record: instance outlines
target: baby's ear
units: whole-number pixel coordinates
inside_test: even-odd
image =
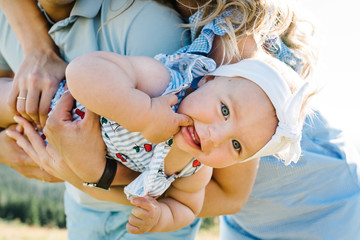
[[[206,75],[198,82],[198,87],[200,87],[209,81],[214,79],[215,77],[216,76]]]

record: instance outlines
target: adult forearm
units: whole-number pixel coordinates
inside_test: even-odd
[[[25,54],[30,51],[39,50],[56,51],[57,48],[48,34],[48,25],[43,15],[37,6],[35,0],[0,0],[0,7],[10,24],[23,48]]]
[[[72,184],[80,190],[86,193],[94,198],[98,200],[112,202],[124,205],[131,205],[124,192],[124,187],[122,186],[111,187],[109,191],[105,191],[100,189],[97,189],[86,187],[82,185],[83,181],[79,180],[75,182],[70,183]]]
[[[120,163],[118,163],[117,170],[115,177],[111,186],[115,187],[116,186],[123,186],[127,185],[137,177],[140,173],[132,170],[124,165]]]
[[[0,78],[0,114],[1,112],[0,121],[0,127],[5,128],[9,126],[10,124],[14,124],[15,123],[13,119],[14,115],[14,112],[12,112],[7,102],[10,90],[11,90],[12,84],[12,78]]]

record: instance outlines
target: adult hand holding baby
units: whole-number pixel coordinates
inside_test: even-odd
[[[26,54],[17,74],[15,74],[13,86],[9,96],[8,102],[10,107],[14,113],[18,113],[26,119],[34,122],[42,127],[44,127],[47,118],[52,97],[53,97],[58,87],[59,83],[64,77],[65,70],[67,63],[62,60],[55,52],[44,52],[40,51],[33,51]]]

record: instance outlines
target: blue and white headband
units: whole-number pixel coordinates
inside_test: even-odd
[[[254,59],[245,59],[235,64],[223,65],[218,68],[213,72],[208,74],[214,76],[237,77],[242,77],[255,83],[267,94],[275,109],[278,120],[278,125],[274,134],[268,143],[252,156],[242,161],[242,162],[250,160],[254,158],[258,158],[263,156],[276,155],[281,159],[285,161],[285,166],[293,162],[297,162],[301,154],[301,150],[300,143],[302,131],[302,126],[300,126],[299,120],[302,104],[306,89],[309,84],[307,81],[298,89],[296,93],[292,94],[288,85],[279,72],[269,65],[262,61]]]

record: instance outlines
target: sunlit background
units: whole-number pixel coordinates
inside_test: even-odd
[[[353,139],[360,152],[360,49],[360,15],[359,10],[360,2],[356,0],[297,0],[303,7],[302,13],[309,14],[316,26],[319,34],[319,47],[320,61],[316,69],[316,73],[314,77],[322,88],[316,99],[317,104],[334,124],[344,129],[347,134]],[[13,213],[20,208],[23,213],[27,209],[31,217],[26,219],[26,223],[42,223],[47,219],[46,226],[60,226],[65,224],[62,206],[62,200],[63,184],[46,184],[38,181],[26,179],[7,167],[0,165],[0,175],[5,176],[0,187],[0,214],[3,219],[19,219],[12,222],[18,222],[21,218]],[[43,228],[27,228],[14,224],[4,224],[4,220],[0,220],[0,239],[6,240],[21,239],[29,239],[30,234],[34,239],[51,240],[66,240],[66,230]],[[207,240],[218,239],[218,231],[213,232],[208,229],[198,235],[197,240],[205,239]],[[10,216],[4,213],[3,209],[10,210]],[[11,212],[10,206],[13,207]]]
[[[359,42],[360,36],[360,16],[359,12],[360,2],[353,0],[345,0],[341,1],[333,0],[302,0],[298,2],[304,7],[304,12],[308,13],[317,27],[319,35],[319,48],[320,60],[314,77],[319,83],[323,87],[321,92],[316,99],[316,102],[336,126],[342,127],[349,136],[353,139],[360,151],[360,59],[360,46]]]

